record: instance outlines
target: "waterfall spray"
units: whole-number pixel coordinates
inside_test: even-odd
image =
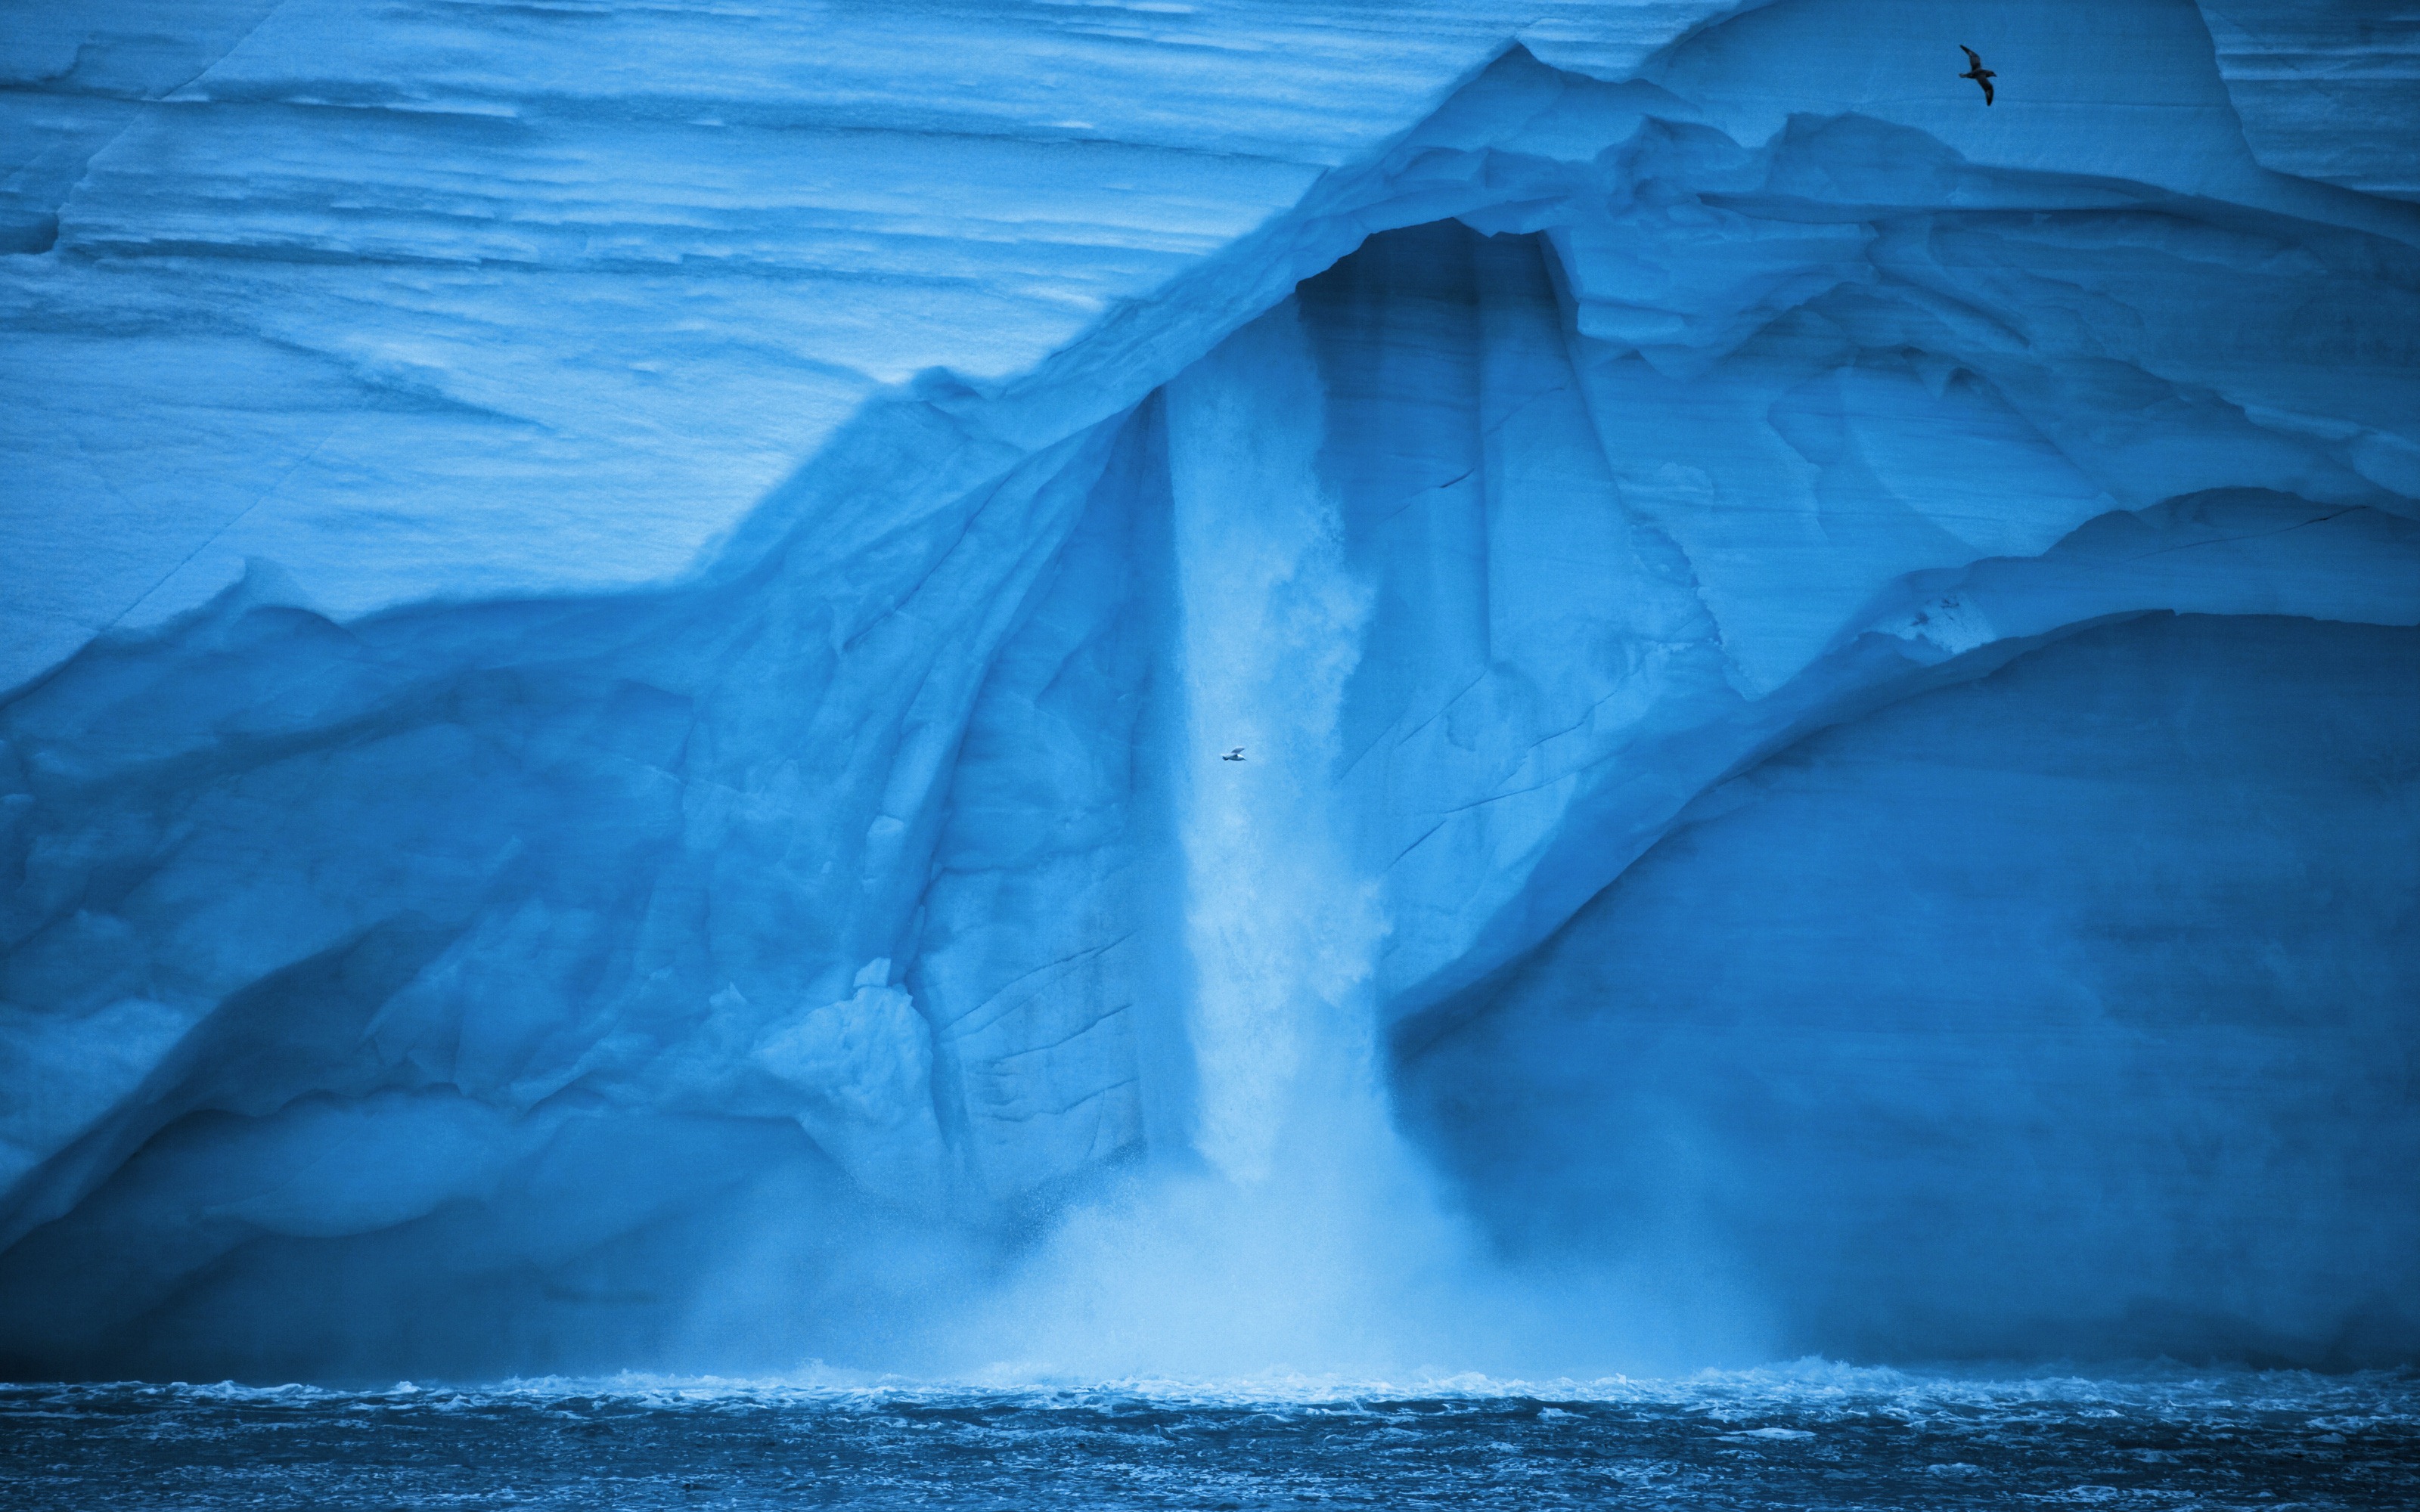
[[[1281,1141],[1300,1135],[1306,1103],[1377,1112],[1371,1043],[1373,963],[1384,930],[1373,881],[1357,876],[1337,822],[1337,724],[1370,611],[1369,591],[1347,572],[1335,501],[1315,471],[1324,403],[1291,302],[1245,329],[1166,391],[1187,738],[1178,749],[1178,829],[1186,887],[1186,943],[1194,980],[1187,1022],[1199,1082],[1196,1147],[1214,1168],[1244,1186],[1269,1180]],[[1241,763],[1211,759],[1231,746],[1243,748]]]
[[[1348,564],[1336,501],[1316,468],[1326,423],[1321,380],[1291,301],[1238,332],[1164,391],[1176,593],[1172,650],[1184,703],[1171,748],[1174,838],[1184,887],[1185,1037],[1193,1063],[1189,1158],[1157,1163],[1123,1193],[1070,1213],[1005,1302],[1013,1369],[1071,1374],[1215,1376],[1279,1370],[1368,1374],[1451,1357],[1469,1298],[1466,1241],[1390,1124],[1377,1049],[1374,965],[1386,929],[1378,882],[1356,867],[1338,779],[1339,722],[1371,616],[1372,592]]]

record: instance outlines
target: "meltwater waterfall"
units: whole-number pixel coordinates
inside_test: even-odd
[[[1477,1338],[1447,1314],[1481,1305],[1462,1286],[1477,1255],[1439,1203],[1432,1176],[1398,1134],[1388,1106],[1375,972],[1385,927],[1379,877],[1366,868],[1354,796],[1342,779],[1344,701],[1370,626],[1373,587],[1347,563],[1343,516],[1317,455],[1330,429],[1317,361],[1292,302],[1237,332],[1160,393],[1148,422],[1165,440],[1173,612],[1169,658],[1180,693],[1168,774],[1182,921],[1178,934],[1184,1052],[1171,1082],[1190,1092],[1185,1137],[1151,1175],[1085,1211],[1025,1266],[1004,1299],[1006,1357],[1063,1374],[1225,1376],[1269,1370],[1378,1373],[1451,1357]]]
[[[1244,329],[1168,388],[1165,397],[1186,732],[1177,792],[1187,948],[1194,974],[1189,1023],[1199,1093],[1197,1147],[1212,1166],[1241,1183],[1267,1181],[1280,1147],[1316,1136],[1306,1123],[1331,1117],[1343,1126],[1372,1120],[1379,1093],[1374,972],[1381,931],[1376,879],[1357,873],[1350,804],[1336,784],[1343,701],[1368,629],[1370,591],[1346,567],[1340,512],[1316,466],[1326,403],[1309,347],[1289,307]],[[1233,747],[1243,761],[1200,759]]]

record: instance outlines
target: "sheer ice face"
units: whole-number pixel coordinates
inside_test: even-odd
[[[2388,62],[2350,94],[2297,83],[2358,43],[2315,21],[2152,3],[1972,8],[1783,0],[1725,19],[1682,6],[1416,16],[1388,46],[1300,10],[1137,8],[909,34],[904,21],[628,11],[465,20],[297,1],[156,22],[141,8],[11,33],[20,252],[0,267],[11,316],[14,694],[0,708],[8,960],[0,990],[0,1345],[12,1370],[332,1372],[950,1360],[952,1308],[1068,1207],[1138,1179],[1295,1195],[1400,1175],[1367,1130],[1387,1104],[1505,1265],[1583,1280],[1596,1310],[1555,1366],[1622,1364],[1625,1350],[2236,1353],[2350,1362],[2412,1349],[2414,907],[2420,904],[2420,220]],[[2001,71],[1996,106],[1954,76],[1962,39]],[[1383,1242],[1295,1247],[1383,1268]]]

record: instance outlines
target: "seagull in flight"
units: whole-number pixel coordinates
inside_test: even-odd
[[[1221,761],[1233,762],[1240,762],[1245,760],[1244,751],[1245,748],[1238,747],[1232,749],[1221,757]]]
[[[1984,68],[1979,57],[1972,48],[1960,44],[1970,64],[1970,69],[1958,77],[1973,79],[1980,85],[1986,105],[1990,106],[1993,100],[1993,87],[1991,81],[1995,76],[1995,71]]]

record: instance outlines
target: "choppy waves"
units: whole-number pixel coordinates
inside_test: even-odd
[[[0,1387],[0,1499],[27,1509],[134,1501],[152,1505],[935,1506],[1285,1507],[1341,1502],[1399,1506],[1916,1506],[2107,1504],[2171,1507],[2403,1507],[2420,1499],[2420,1373],[2203,1372],[2162,1366],[2121,1375],[1902,1371],[1809,1362],[1666,1380],[1513,1381],[1462,1374],[1388,1381],[1276,1376],[1216,1381],[908,1381],[816,1369],[776,1380],[650,1376],[523,1379],[473,1385],[49,1384]]]

